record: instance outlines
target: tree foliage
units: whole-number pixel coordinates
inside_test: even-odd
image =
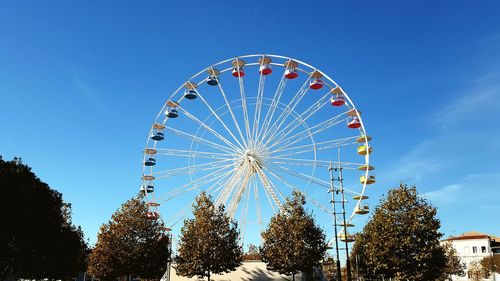
[[[242,249],[239,245],[239,233],[236,222],[232,221],[226,214],[222,205],[218,207],[214,206],[211,197],[205,193],[201,193],[196,199],[193,209],[194,218],[185,220],[181,232],[180,240],[178,248],[178,254],[175,258],[176,270],[179,275],[189,277],[198,276],[199,278],[208,277],[208,281],[212,273],[217,274],[227,272],[234,270],[241,264],[242,258]]]
[[[445,269],[442,276],[439,280],[448,280],[451,276],[452,275],[465,276],[465,272],[466,266],[460,259],[456,252],[455,248],[453,248],[452,244],[448,242],[446,242],[442,244],[441,245],[445,253],[446,259],[446,264]]]
[[[442,276],[446,267],[447,260],[444,249],[440,246],[440,239],[443,235],[439,232],[440,222],[436,217],[437,210],[418,194],[416,188],[401,184],[400,186],[389,191],[387,195],[375,209],[374,214],[362,231],[356,238],[356,242],[353,248],[352,256],[359,255],[358,265],[362,273],[369,278],[378,278],[383,275],[387,278],[396,278],[402,280],[435,280]]]
[[[264,242],[261,249],[261,253],[264,261],[267,265],[268,269],[284,274],[295,276],[296,273],[303,272],[311,272],[314,266],[320,266],[320,262],[324,257],[326,250],[325,236],[321,228],[315,225],[312,214],[307,213],[304,208],[305,202],[305,196],[295,191],[292,198],[286,201],[281,212],[272,217],[269,226],[262,235]]]
[[[472,280],[473,281],[481,281],[484,273],[482,269],[481,265],[479,261],[472,261],[469,263],[468,272],[468,279]]]
[[[247,252],[243,254],[243,259],[244,261],[261,260],[262,258],[259,247],[253,244],[249,244]]]
[[[85,262],[88,251],[81,228],[73,225],[71,219],[71,205],[63,202],[62,194],[52,189],[35,175],[27,165],[22,164],[21,160],[16,158],[12,161],[4,161],[0,156],[0,220],[2,224],[0,231],[0,279],[2,280],[10,276],[19,278],[40,279],[46,278],[51,279],[65,279],[76,276],[78,272],[84,271],[86,266]]]
[[[497,273],[500,274],[500,255],[491,255],[493,256],[488,256],[483,258],[480,262],[481,267],[484,274],[484,276],[489,276],[493,273]]]
[[[165,227],[160,221],[147,219],[148,208],[145,202],[138,196],[129,200],[120,207],[112,216],[111,220],[107,223],[102,225],[98,234],[98,240],[89,257],[89,273],[93,276],[101,280],[113,280],[118,277],[131,275],[130,276],[148,279],[160,279],[166,270],[170,257],[169,238],[165,232]]]

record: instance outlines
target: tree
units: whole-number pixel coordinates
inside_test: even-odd
[[[125,276],[132,276],[147,279],[160,279],[167,268],[170,256],[169,240],[162,222],[157,220],[150,220],[147,218],[148,208],[145,202],[138,196],[124,203],[112,216],[109,222],[101,226],[96,245],[92,250],[89,259],[89,273],[96,278],[103,280],[113,280],[118,277]]]
[[[212,273],[217,274],[233,271],[241,264],[242,258],[242,249],[239,245],[239,233],[236,222],[232,221],[226,214],[222,205],[218,207],[213,205],[212,198],[203,192],[196,199],[193,209],[194,218],[185,220],[181,232],[180,240],[178,248],[178,254],[175,258],[176,268],[177,273],[183,276],[191,277],[196,276],[200,278],[208,277],[209,281]]]
[[[468,278],[474,281],[481,281],[483,276],[483,273],[480,262],[476,261],[473,261],[469,263]]]
[[[439,280],[449,280],[451,277],[451,275],[465,276],[465,272],[466,266],[459,258],[455,249],[449,242],[444,242],[446,243],[441,244],[446,256],[446,266],[442,276]]]
[[[0,231],[0,281],[8,277],[32,279],[68,279],[85,270],[88,251],[81,228],[73,225],[71,219],[71,205],[63,201],[62,194],[52,189],[32,172],[30,167],[22,163],[21,158],[15,158],[11,161],[4,161],[0,156],[0,220],[2,224]]]
[[[381,200],[372,217],[361,232],[356,237],[356,242],[353,248],[352,257],[357,255],[361,273],[367,278],[377,278],[381,276],[403,280],[435,280],[442,276],[445,270],[447,261],[444,249],[440,246],[440,239],[443,234],[439,232],[440,222],[436,217],[437,210],[418,194],[416,188],[401,184],[400,186],[389,191],[386,197]]]
[[[484,276],[489,276],[493,273],[497,273],[500,274],[500,255],[491,255],[493,256],[488,256],[483,258],[480,262],[480,263]]]
[[[312,214],[308,214],[304,208],[305,203],[305,198],[303,194],[294,191],[292,199],[287,199],[281,211],[272,217],[269,226],[262,235],[264,241],[261,250],[263,261],[267,263],[267,268],[282,274],[292,275],[295,281],[295,274],[302,272],[312,272],[313,267],[320,266],[320,262],[323,258],[325,254],[327,246],[325,242],[325,235],[322,230],[315,223]]]
[[[262,258],[261,254],[260,253],[259,247],[255,246],[257,245],[249,244],[249,248],[247,252],[243,254],[243,260],[246,261],[257,260],[261,260]]]

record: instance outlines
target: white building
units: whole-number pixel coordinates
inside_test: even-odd
[[[496,254],[500,255],[500,237],[498,237],[478,232],[467,232],[461,235],[452,237],[450,237],[442,242],[448,241],[452,244],[461,260],[467,267],[465,271],[465,276],[462,277],[458,276],[452,276],[452,281],[472,280],[471,272],[469,272],[469,267],[472,261],[479,261],[485,257]],[[489,279],[482,279],[485,280],[489,280],[500,281],[500,274],[495,274]]]

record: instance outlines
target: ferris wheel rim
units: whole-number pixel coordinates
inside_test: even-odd
[[[318,72],[327,80],[331,83],[331,85],[324,83],[332,88],[338,87],[348,102],[353,107],[349,110],[355,110],[358,118],[361,125],[359,129],[362,135],[366,136],[366,130],[363,121],[363,119],[357,111],[354,103],[346,92],[331,78],[327,74],[316,68],[302,61],[290,57],[270,54],[252,54],[250,55],[246,55],[234,57],[221,61],[205,68],[189,78],[187,81],[190,83],[204,73],[205,73],[207,68],[214,68],[234,60],[261,57],[268,57],[286,60],[292,60],[314,71]],[[165,103],[158,114],[155,120],[159,119],[167,106],[167,102],[171,100],[184,88],[184,84],[177,88]],[[364,182],[360,193],[356,192],[360,197],[355,206],[355,207],[359,207],[367,186],[367,182]],[[147,167],[144,163],[148,155],[144,154],[143,163],[143,176],[147,175],[152,173],[152,167]],[[304,68],[297,67],[296,70],[307,74],[312,73]],[[369,160],[370,158],[369,153],[365,155],[365,165],[369,165]],[[220,70],[220,74],[227,72],[232,68],[227,68]],[[284,64],[276,63],[271,63],[271,65],[276,66],[285,67]],[[196,83],[201,84],[206,82],[208,78],[205,78]],[[150,138],[148,137],[146,144],[146,148],[150,147]],[[258,65],[258,63],[248,63],[244,66],[253,66]],[[349,218],[348,222],[352,221],[354,215],[354,211]],[[369,175],[368,168],[364,174],[366,179]],[[184,98],[184,96],[177,100],[180,105]],[[152,148],[156,148],[157,142],[154,140]],[[153,132],[153,126],[151,126],[149,137]],[[369,148],[368,140],[365,140],[365,145]],[[149,168],[150,173],[145,172]],[[239,77],[240,81],[243,78]],[[165,124],[167,120],[162,123]]]

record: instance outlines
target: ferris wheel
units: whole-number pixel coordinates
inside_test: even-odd
[[[352,226],[356,216],[369,213],[365,192],[368,186],[376,181],[369,160],[372,149],[359,111],[342,87],[320,70],[304,62],[284,56],[257,54],[231,58],[214,64],[200,71],[185,81],[167,98],[150,128],[144,153],[141,191],[145,196],[150,209],[148,219],[161,219],[169,229],[180,228],[183,219],[190,215],[192,205],[197,194],[204,191],[212,196],[216,205],[224,205],[229,216],[238,221],[241,233],[262,232],[271,216],[279,211],[288,196],[294,191],[301,192],[318,219],[324,219],[330,223],[333,215],[330,199],[327,193],[333,183],[328,176],[330,167],[341,167],[343,172],[343,192],[351,197],[344,201],[349,211],[347,216],[335,218],[345,227]]]

